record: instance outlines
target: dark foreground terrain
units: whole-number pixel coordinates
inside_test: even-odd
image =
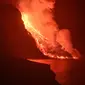
[[[48,59],[40,60],[34,60],[37,62],[49,64],[51,65],[51,69],[56,73],[56,80],[62,84],[63,85],[85,85],[85,60],[83,57],[82,59],[76,60],[53,60],[49,59],[48,61]]]

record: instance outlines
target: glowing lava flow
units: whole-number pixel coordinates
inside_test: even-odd
[[[22,19],[24,23],[25,27],[28,32],[28,34],[31,33],[32,37],[35,39],[36,43],[37,46],[42,53],[47,56],[51,58],[62,59],[72,59],[74,58],[75,59],[79,57],[73,57],[77,55],[77,53],[71,45],[72,45],[72,43],[69,36],[70,36],[69,32],[68,32],[65,30],[60,30],[58,26],[58,25],[54,19],[54,15],[53,13],[56,0],[20,0],[19,3],[20,4],[16,7],[20,10],[22,17]]]
[[[57,50],[56,49],[55,45],[54,45],[51,43],[49,43],[49,40],[42,35],[39,31],[34,28],[36,27],[33,27],[33,24],[31,22],[30,16],[27,16],[29,15],[22,12],[21,15],[22,13],[22,19],[24,23],[25,27],[29,34],[29,32],[30,32],[34,38],[36,42],[37,46],[43,54],[51,58],[52,58],[56,59],[54,58],[59,59],[78,59],[78,57],[72,56],[73,57],[63,56],[58,56],[56,52],[56,55],[54,52],[54,54],[50,52],[47,51],[54,49],[53,51]]]
[[[26,30],[31,33],[35,40],[37,44],[37,46],[40,50],[41,51],[46,55],[49,55],[47,54],[46,53],[46,48],[47,50],[46,45],[50,45],[48,44],[53,45],[49,43],[47,38],[44,37],[39,31],[35,29],[29,19],[31,17],[27,17],[29,16],[24,13],[20,13],[22,14],[22,19],[24,23]],[[51,55],[48,57],[53,57]]]

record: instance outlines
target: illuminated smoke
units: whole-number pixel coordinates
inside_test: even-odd
[[[54,20],[53,18],[54,18],[53,14],[53,10],[55,2],[55,0],[20,0],[19,5],[18,7],[21,12],[22,16],[22,19],[25,25],[25,27],[27,30],[28,31],[31,33],[35,40],[39,49],[46,55],[50,57],[56,58],[60,58],[60,56],[57,56],[57,49],[56,49],[60,44],[62,49],[63,47],[65,50],[66,51],[70,53],[71,53],[72,49],[73,51],[72,44],[70,39],[71,38],[66,36],[70,34],[68,30],[68,33],[67,30],[60,30],[60,32],[57,24]],[[68,57],[61,56],[61,59],[65,59],[66,57],[68,60]],[[54,50],[56,52],[54,55]],[[50,50],[51,52],[47,52]],[[53,50],[53,53],[50,53],[52,52]]]
[[[53,36],[54,29],[55,31],[58,27],[58,26],[53,19],[52,8],[53,10],[54,4],[55,2],[51,0],[21,0],[20,2],[20,6],[19,4],[21,12],[25,12],[23,13],[27,14],[28,18],[30,19],[31,25],[43,35],[49,39],[49,41],[53,43],[53,38],[54,34]]]

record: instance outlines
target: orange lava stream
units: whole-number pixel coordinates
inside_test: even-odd
[[[30,32],[34,38],[36,42],[37,46],[44,55],[46,55],[51,58],[56,59],[78,59],[78,57],[72,56],[74,57],[62,56],[58,56],[54,54],[48,53],[47,52],[48,49],[46,48],[49,46],[51,46],[51,48],[54,48],[54,45],[51,43],[49,43],[49,40],[45,37],[37,30],[35,28],[33,25],[32,20],[31,22],[30,15],[29,17],[27,13],[26,15],[23,11],[21,14],[22,14],[22,19],[24,23],[25,27],[29,34],[29,32]]]

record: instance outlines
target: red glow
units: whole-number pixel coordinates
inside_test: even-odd
[[[78,57],[77,58],[78,54],[77,56],[78,52],[77,51],[73,52],[72,43],[69,36],[70,36],[69,33],[69,31],[64,30],[60,30],[60,32],[57,24],[53,19],[53,14],[51,10],[52,9],[53,11],[55,0],[51,0],[51,2],[47,1],[48,0],[43,0],[41,5],[40,0],[35,0],[37,1],[33,0],[31,3],[29,0],[26,2],[23,1],[25,0],[22,0],[19,5],[20,6],[19,10],[20,9],[22,15],[22,19],[24,23],[26,30],[31,33],[36,42],[37,46],[43,54],[48,56],[52,58],[63,59],[77,59]],[[56,54],[58,53],[54,54],[48,51],[51,50],[56,52],[56,44],[57,45],[59,44],[55,43],[56,41],[63,47],[61,48],[65,48],[66,51],[70,53],[72,53],[70,54],[74,57],[63,56],[59,56]],[[56,39],[55,37],[54,39],[54,33],[56,33],[58,37],[57,38],[57,40],[53,40]]]

